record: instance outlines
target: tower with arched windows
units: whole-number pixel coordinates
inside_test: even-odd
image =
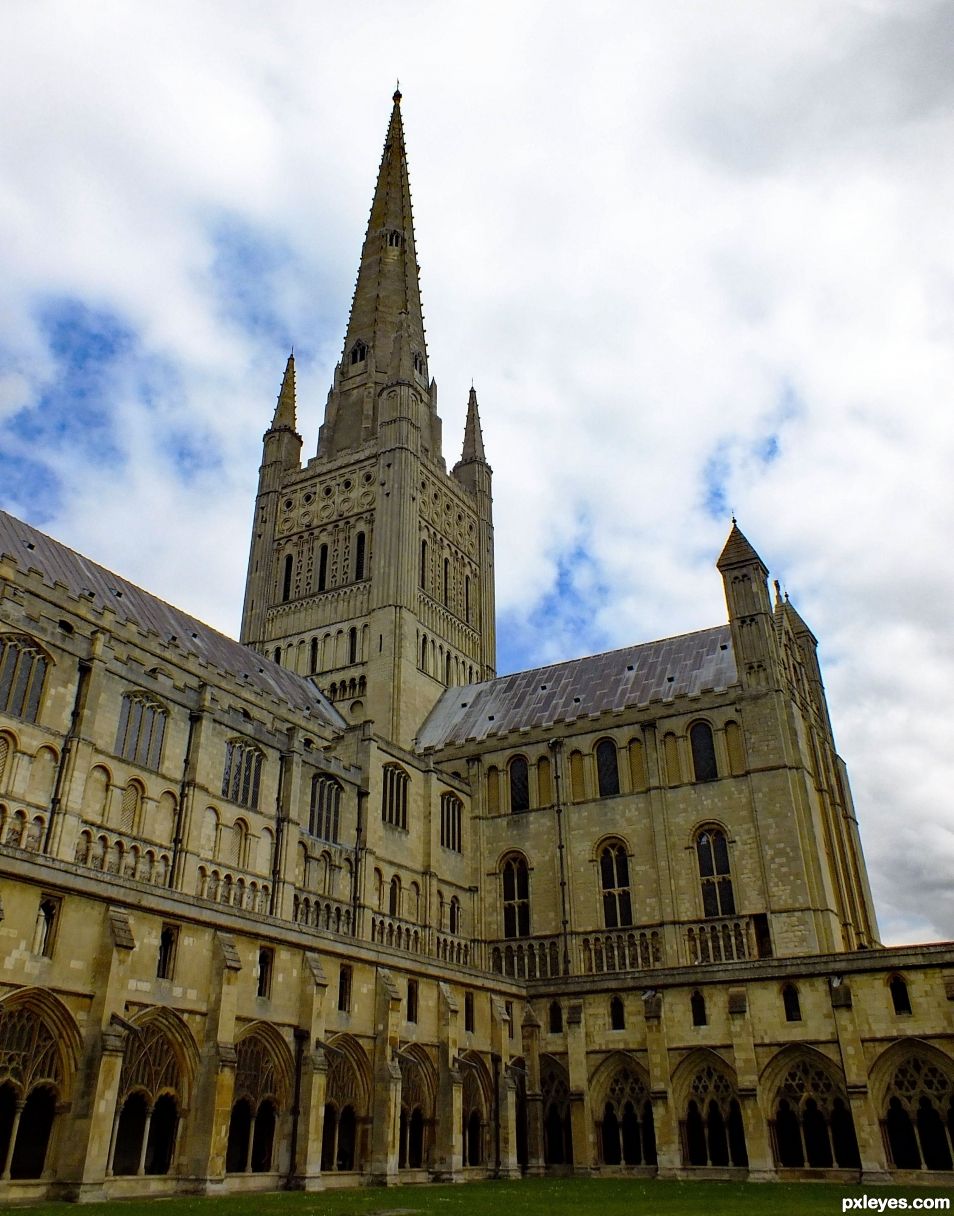
[[[241,632],[242,641],[302,675],[313,677],[351,721],[373,720],[381,734],[406,746],[444,688],[483,680],[495,674],[495,644],[491,470],[485,456],[476,393],[470,390],[461,458],[448,474],[443,452],[436,382],[429,374],[400,96],[395,93],[342,352],[326,402],[316,455],[302,464],[293,355],[289,359],[272,423],[264,438]]]

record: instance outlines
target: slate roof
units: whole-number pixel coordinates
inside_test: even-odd
[[[676,698],[712,690],[722,692],[738,680],[729,626],[725,625],[501,677],[482,683],[448,689],[440,698],[419,733],[417,741],[420,748],[452,746],[482,740],[526,728],[534,728],[608,712],[649,705],[653,701],[671,702]]]
[[[0,553],[11,557],[22,570],[36,569],[46,584],[62,583],[70,594],[87,602],[94,610],[111,609],[119,621],[158,635],[160,646],[167,645],[173,657],[177,651],[217,668],[250,689],[274,698],[300,713],[307,710],[334,728],[343,729],[347,723],[314,684],[131,583],[7,513],[0,510]]]

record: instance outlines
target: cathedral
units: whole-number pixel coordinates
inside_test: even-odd
[[[699,631],[500,677],[496,674],[492,478],[473,389],[458,458],[448,469],[425,339],[399,92],[395,94],[340,361],[330,387],[315,455],[303,458],[291,357],[263,443],[240,637],[236,642],[3,512],[0,527],[0,1202],[47,1197],[74,1200],[558,1175],[945,1183],[954,1181],[954,945],[881,946],[847,774],[835,746],[813,634],[735,522],[713,566],[725,589],[726,619]]]

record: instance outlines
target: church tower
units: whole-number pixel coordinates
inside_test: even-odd
[[[342,353],[327,400],[316,456],[300,465],[294,359],[289,359],[271,427],[265,432],[240,640],[317,682],[350,721],[374,720],[376,734],[408,747],[424,718],[446,686],[484,680],[495,675],[494,593],[491,470],[484,453],[476,393],[471,388],[461,460],[447,474],[435,382],[429,376],[400,95],[395,93]]]

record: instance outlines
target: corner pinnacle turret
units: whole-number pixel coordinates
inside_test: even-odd
[[[271,426],[271,430],[288,429],[294,432],[296,428],[296,388],[294,354],[292,350],[288,358]]]
[[[472,384],[469,395],[461,462],[466,463],[476,460],[486,461],[476,392]]]

